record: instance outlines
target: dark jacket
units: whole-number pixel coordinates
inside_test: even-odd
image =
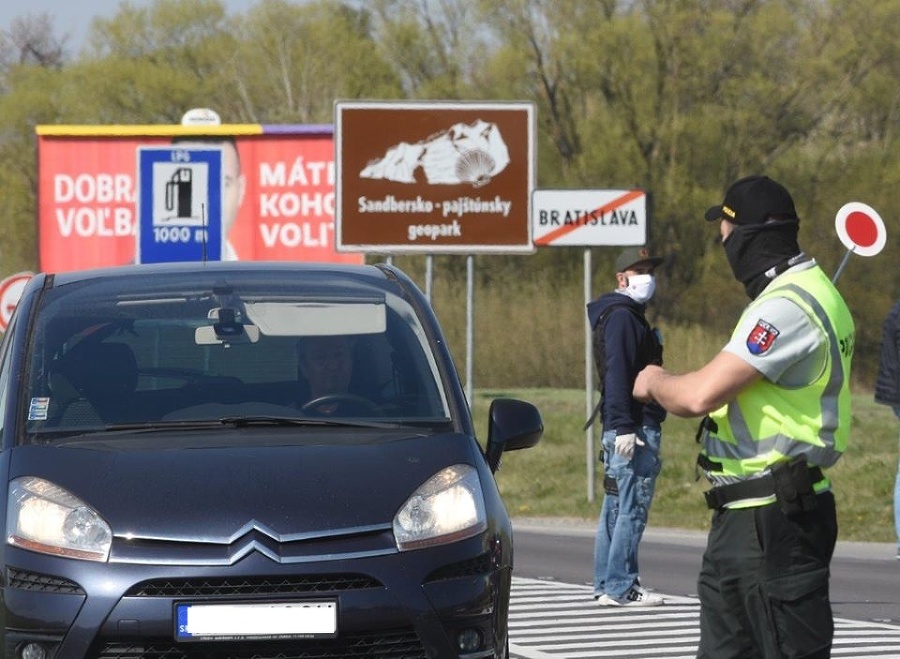
[[[900,300],[894,304],[883,324],[881,355],[875,389],[875,402],[893,406],[900,406]]]
[[[666,416],[665,410],[655,403],[644,404],[631,397],[636,376],[645,366],[658,360],[661,353],[661,347],[657,336],[646,323],[637,318],[634,311],[643,318],[645,307],[622,293],[612,292],[599,297],[587,304],[587,313],[592,330],[596,330],[597,323],[606,309],[616,307],[605,316],[603,323],[605,350],[605,375],[602,383],[601,410],[604,431],[615,430],[617,434],[627,434],[644,425],[658,428]],[[595,361],[602,358],[595,354]],[[598,364],[598,371],[604,371]]]

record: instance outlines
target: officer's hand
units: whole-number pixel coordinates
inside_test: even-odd
[[[653,400],[650,389],[652,381],[657,377],[659,373],[666,371],[661,367],[656,365],[649,365],[639,372],[635,380],[632,394],[635,399],[645,403]]]
[[[629,460],[633,457],[635,445],[641,446],[645,446],[645,443],[633,433],[617,435],[615,441],[615,452],[622,457]]]

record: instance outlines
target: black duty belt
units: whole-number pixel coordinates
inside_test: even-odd
[[[775,495],[775,481],[770,473],[763,476],[712,488],[704,493],[708,508],[715,509],[724,507],[730,503],[746,499],[763,498]],[[809,468],[809,480],[814,484],[821,481],[826,477],[818,466]]]

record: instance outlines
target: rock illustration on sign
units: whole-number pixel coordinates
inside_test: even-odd
[[[370,161],[359,175],[363,178],[384,179],[405,183],[416,183],[416,171],[421,168],[428,183],[448,185],[468,183],[475,187],[481,187],[502,171],[510,162],[508,150],[496,124],[477,119],[471,124],[458,123],[415,144],[403,142],[389,148],[383,158]]]

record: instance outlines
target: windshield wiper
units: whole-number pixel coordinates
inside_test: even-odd
[[[174,429],[183,430],[198,430],[216,428],[221,427],[222,423],[216,419],[210,419],[208,420],[170,420],[121,423],[107,425],[102,429],[95,429],[92,433],[113,432],[141,432],[170,431]]]
[[[215,419],[201,420],[170,420],[112,424],[108,425],[102,430],[93,428],[90,432],[120,432],[135,431],[146,432],[180,430],[199,430],[217,428],[224,426],[241,427],[256,426],[307,427],[311,426],[376,428],[383,429],[401,427],[399,423],[348,419],[344,418],[333,419],[329,418],[315,417],[239,416],[227,416]]]
[[[47,443],[59,443],[59,439],[66,439],[76,437],[83,437],[113,433],[122,433],[129,432],[136,433],[169,432],[174,429],[183,430],[190,430],[220,428],[222,424],[217,420],[210,420],[206,421],[162,421],[110,424],[103,426],[94,426],[79,428],[46,429],[34,434],[34,440]]]
[[[240,428],[253,426],[296,427],[364,428],[389,430],[408,429],[420,432],[424,426],[430,426],[437,422],[445,422],[447,419],[409,419],[390,421],[356,420],[349,418],[252,416],[228,416],[215,419],[199,420],[163,420],[140,422],[121,423],[81,428],[66,428],[47,430],[35,434],[35,441],[49,443],[58,443],[60,439],[108,434],[129,433],[155,433],[160,432],[206,430],[228,427]]]
[[[363,420],[357,420],[345,418],[301,417],[244,416],[232,416],[230,417],[220,417],[219,422],[225,425],[232,425],[238,427],[261,425],[290,426],[316,426],[376,428],[380,429],[401,427],[397,422],[387,422]]]

